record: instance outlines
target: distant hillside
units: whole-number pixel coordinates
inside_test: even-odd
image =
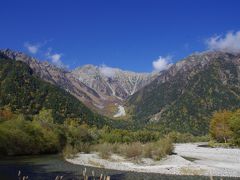
[[[127,104],[129,113],[131,113],[136,123],[158,124],[166,129],[175,130],[185,132],[190,132],[194,134],[202,134],[206,133],[208,129],[209,119],[213,112],[222,109],[234,109],[240,107],[240,55],[237,55],[220,52],[208,52],[190,56],[174,65],[169,69],[163,72],[155,80],[133,95],[129,98]]]
[[[64,90],[59,87],[55,86],[40,79],[33,74],[33,70],[27,65],[23,62],[0,58],[0,107],[8,106],[14,111],[15,111],[31,116],[38,113],[42,108],[51,109],[53,110],[53,114],[55,121],[61,123],[66,118],[79,118],[83,122],[100,126],[101,126],[112,121],[108,121],[103,117],[94,113],[88,108],[74,97]]]

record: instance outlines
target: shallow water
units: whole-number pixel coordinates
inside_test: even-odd
[[[17,174],[20,169],[23,175],[27,175],[30,179],[35,180],[46,180],[50,179],[54,180],[56,176],[64,176],[64,180],[76,179],[80,179],[82,173],[86,166],[76,165],[72,164],[65,161],[61,156],[57,155],[43,155],[39,156],[29,156],[7,157],[1,157],[0,162],[0,180],[17,180]],[[209,177],[199,176],[183,176],[167,175],[151,173],[141,173],[129,172],[123,171],[109,170],[98,168],[86,167],[87,171],[87,175],[91,176],[93,170],[96,176],[100,176],[100,174],[109,175],[111,176],[111,180],[191,180],[209,180]],[[224,179],[240,179],[238,178],[221,178]],[[213,179],[222,179],[216,177]]]

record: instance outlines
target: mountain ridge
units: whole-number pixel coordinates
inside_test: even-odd
[[[88,64],[77,68],[72,71],[75,76],[82,82],[86,84],[90,87],[94,89],[98,92],[102,92],[102,94],[110,96],[115,96],[121,99],[125,99],[129,96],[133,94],[138,90],[151,81],[154,77],[155,76],[151,73],[137,73],[135,72],[122,70],[118,68],[114,68],[105,66],[96,66]],[[105,90],[102,89],[105,88]]]
[[[174,64],[169,69],[156,73],[137,73],[109,67],[103,66],[86,65],[71,71],[60,69],[46,62],[42,62],[21,53],[14,52],[10,50],[0,50],[0,56],[5,56],[18,61],[22,61],[29,65],[35,74],[42,79],[63,89],[73,95],[90,108],[95,111],[112,118],[125,119],[132,122],[137,126],[152,126],[159,127],[168,131],[173,130],[186,132],[190,132],[194,134],[204,134],[208,131],[209,118],[213,112],[224,109],[232,110],[240,107],[240,54],[236,54],[218,51],[210,51],[193,54]]]
[[[128,98],[127,102],[128,112],[134,116],[135,120],[144,123],[150,123],[161,124],[174,130],[196,133],[207,132],[209,118],[213,112],[223,109],[232,109],[240,107],[240,55],[216,51],[212,51],[191,55],[171,67],[167,70],[162,72],[157,78],[132,96]]]
[[[65,69],[57,67],[46,61],[40,61],[21,52],[13,51],[9,49],[0,50],[1,56],[18,61],[21,61],[27,64],[32,68],[34,73],[42,79],[52,84],[56,85],[65,90],[69,92],[91,109],[101,114],[112,118],[118,111],[119,106],[123,104],[124,100],[134,92],[139,89],[150,81],[150,80],[146,78],[142,78],[138,84],[133,85],[127,81],[121,78],[121,74],[125,76],[124,78],[136,78],[137,76],[144,77],[148,75],[146,74],[136,73],[128,71],[124,71],[116,68],[110,68],[117,71],[118,76],[119,81],[115,78],[106,76],[102,74],[97,66],[89,65],[83,66],[76,69],[72,71]],[[92,76],[84,71],[85,67],[91,67],[93,72]],[[83,70],[80,74],[82,78],[80,80],[79,75],[79,70]],[[99,80],[95,80],[95,76],[99,78]]]
[[[76,118],[82,123],[87,123],[91,125],[103,126],[108,120],[104,117],[97,114],[93,112],[82,103],[69,93],[62,89],[48,82],[44,81],[35,75],[32,69],[25,63],[21,61],[17,61],[6,59],[0,56],[0,85],[1,89],[0,94],[0,108],[10,108],[12,112],[21,113],[26,116],[30,118],[38,113],[42,110],[47,109],[51,109],[54,120],[57,123],[61,123],[68,118]]]

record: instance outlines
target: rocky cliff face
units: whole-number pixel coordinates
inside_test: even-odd
[[[96,91],[104,96],[113,96],[123,100],[125,99],[149,83],[153,80],[155,76],[153,74],[149,73],[137,73],[128,71],[124,71],[120,69],[107,67],[102,66],[102,67],[95,66],[91,65],[86,65],[78,68],[71,72],[75,75],[76,79],[77,78],[83,83],[87,85]]]

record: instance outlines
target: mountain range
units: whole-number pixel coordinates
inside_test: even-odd
[[[94,65],[88,65],[81,67],[77,68],[72,71],[66,70],[55,66],[46,61],[40,61],[21,52],[12,51],[11,49],[0,50],[0,54],[4,57],[18,61],[21,61],[25,63],[30,66],[30,67],[36,75],[45,81],[49,82],[52,84],[56,85],[69,92],[91,109],[99,113],[107,116],[112,117],[117,113],[119,106],[123,104],[124,100],[131,95],[154,79],[154,75],[150,73],[137,73],[133,72],[125,71],[115,68],[92,66]]]
[[[185,132],[189,132],[193,134],[205,134],[208,129],[209,119],[213,112],[224,109],[232,110],[240,107],[240,54],[236,54],[218,51],[210,51],[191,55],[173,65],[168,69],[160,72],[148,73],[137,73],[109,67],[103,66],[86,65],[70,71],[65,69],[59,68],[47,62],[40,61],[23,53],[6,49],[0,51],[0,57],[23,62],[31,68],[34,74],[42,80],[60,88],[69,93],[93,111],[111,118],[124,119],[132,123],[148,127],[159,127],[169,131],[173,130]]]

